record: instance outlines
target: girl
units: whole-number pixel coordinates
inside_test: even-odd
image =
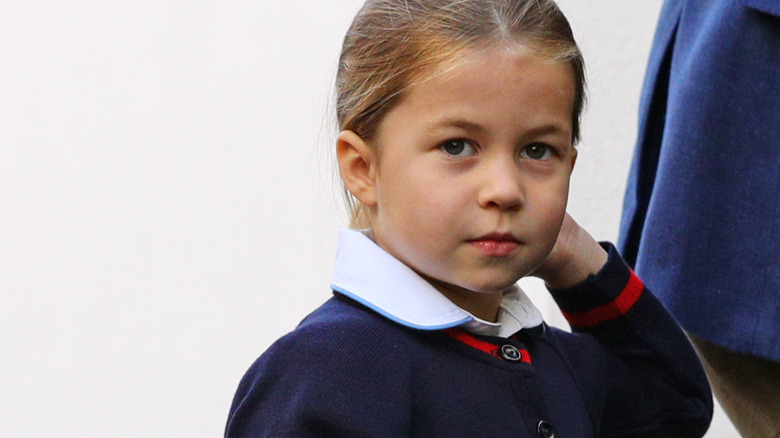
[[[672,319],[608,244],[600,245],[565,214],[570,174],[574,165],[584,93],[583,64],[567,21],[551,0],[367,0],[345,37],[337,78],[337,114],[341,131],[336,144],[340,174],[353,203],[353,229],[340,234],[330,299],[258,359],[240,383],[227,424],[226,437],[335,436],[405,437],[508,436],[516,437],[594,437],[598,436],[701,437],[709,424],[712,406],[707,381],[687,340]],[[539,312],[514,283],[526,274],[542,277],[575,332],[567,333],[544,325]]]

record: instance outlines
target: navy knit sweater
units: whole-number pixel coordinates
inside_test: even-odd
[[[227,438],[272,437],[624,437],[701,437],[708,427],[712,412],[712,400],[707,380],[686,337],[664,309],[610,247],[609,263],[597,274],[571,289],[551,292],[572,326],[573,334],[543,325],[521,331],[509,339],[471,335],[457,328],[435,331],[416,330],[397,324],[339,293],[305,319],[295,331],[278,340],[253,364],[240,383],[232,405],[225,434]]]

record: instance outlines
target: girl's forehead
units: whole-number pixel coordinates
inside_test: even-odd
[[[422,70],[411,76],[404,94],[408,94],[420,89],[424,89],[426,84],[433,82],[439,84],[461,79],[464,73],[476,73],[477,78],[481,71],[487,76],[499,69],[508,72],[513,69],[520,70],[548,69],[565,70],[571,73],[571,83],[574,84],[574,72],[567,63],[535,48],[516,43],[501,43],[484,47],[470,48],[462,50],[455,56]]]
[[[543,126],[555,126],[558,131],[571,133],[572,115],[575,97],[574,73],[566,65],[536,56],[532,51],[510,53],[494,49],[475,51],[447,69],[431,74],[409,87],[403,100],[384,117],[379,132],[381,136],[389,125],[396,129],[410,129],[414,126],[461,126],[465,124],[502,132],[512,126],[514,130]]]

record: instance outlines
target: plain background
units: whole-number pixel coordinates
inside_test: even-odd
[[[4,1],[0,2],[0,368],[0,434],[11,437],[220,437],[235,388],[246,367],[273,341],[331,295],[328,287],[337,230],[346,223],[332,166],[333,131],[327,109],[341,39],[360,0],[214,1]],[[624,187],[636,130],[636,112],[644,69],[661,0],[561,0],[586,57],[590,91],[579,158],[572,182],[570,213],[600,240],[616,240]],[[565,324],[537,280],[522,282],[553,324]],[[719,412],[708,438],[738,436]]]

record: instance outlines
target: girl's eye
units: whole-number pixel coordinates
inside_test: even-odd
[[[545,160],[550,158],[553,152],[552,148],[544,144],[536,143],[527,146],[521,151],[521,155],[523,158],[527,158],[535,160]]]
[[[469,141],[461,139],[454,139],[452,140],[448,140],[441,144],[440,147],[443,151],[450,155],[455,156],[462,157],[474,155],[476,152],[474,145]]]

